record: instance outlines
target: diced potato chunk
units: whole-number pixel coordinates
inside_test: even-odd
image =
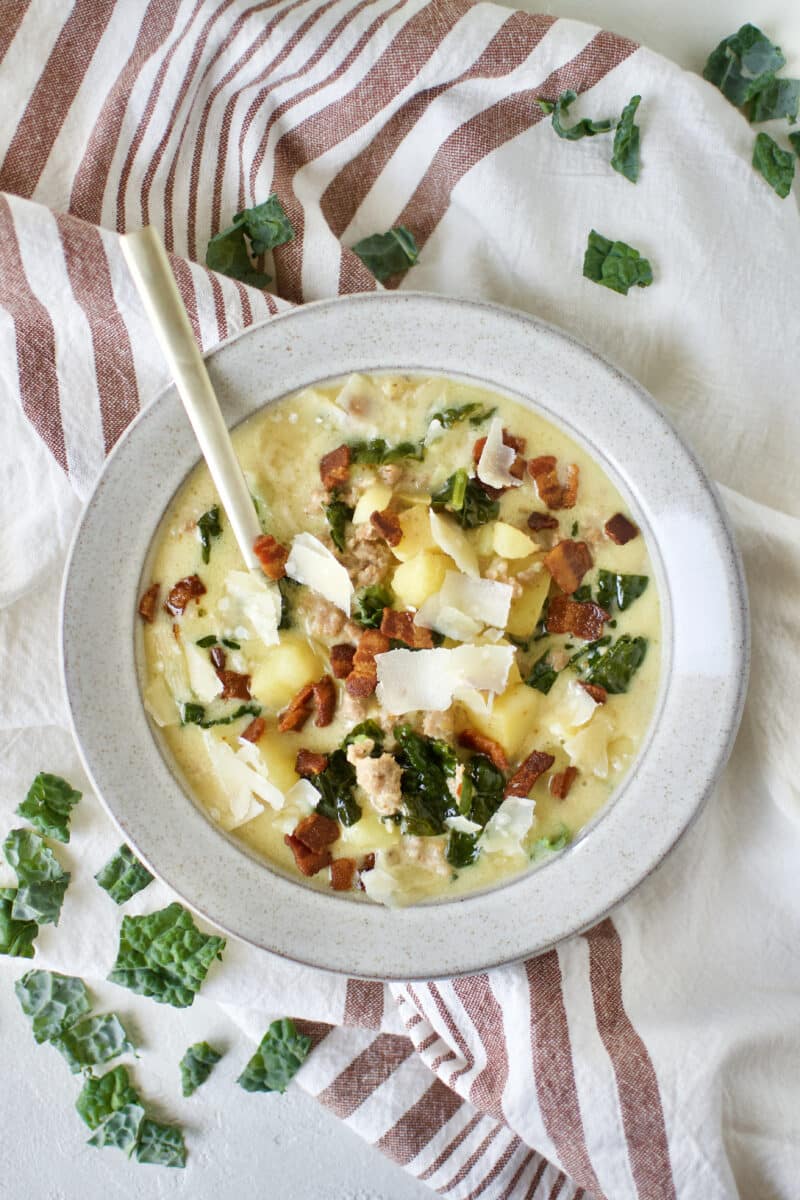
[[[493,523],[493,544],[495,553],[504,558],[511,559],[523,558],[533,553],[538,548],[530,537],[521,530],[500,520]]]
[[[438,592],[442,587],[447,571],[455,569],[455,565],[450,558],[442,554],[425,552],[419,554],[400,564],[395,570],[391,585],[398,600],[402,605],[418,608],[431,596]]]
[[[429,511],[428,507],[421,505],[415,505],[398,515],[402,533],[402,537],[399,543],[392,548],[395,557],[404,562],[426,551],[438,549],[431,533]]]
[[[373,512],[380,512],[387,508],[392,498],[392,490],[390,486],[384,483],[376,483],[366,489],[357,502],[352,519],[353,524],[363,524],[369,520]]]
[[[335,848],[338,855],[356,855],[389,846],[399,841],[399,833],[395,825],[387,826],[382,823],[364,795],[358,796],[362,807],[362,818],[353,826],[342,826],[339,841]]]
[[[477,554],[481,557],[488,557],[494,555],[494,522],[488,522],[475,530],[472,536],[473,544]]]
[[[305,639],[295,634],[282,632],[279,645],[266,647],[259,663],[252,674],[251,693],[266,706],[276,711],[284,707],[304,684],[318,680],[324,671],[322,662]]]
[[[506,628],[508,633],[517,638],[527,638],[532,634],[538,621],[550,588],[551,578],[547,570],[542,570],[529,581],[524,584],[522,594],[518,597],[512,600],[509,616]]]
[[[511,759],[518,756],[535,726],[543,697],[541,693],[523,683],[511,684],[503,694],[496,697],[490,713],[480,713],[474,709],[470,711],[467,723],[500,743]]]

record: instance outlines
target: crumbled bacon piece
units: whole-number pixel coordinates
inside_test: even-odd
[[[505,797],[513,796],[522,797],[527,797],[538,778],[553,765],[555,759],[553,755],[539,751],[533,751],[520,765],[507,784],[504,793]]]
[[[514,436],[505,429],[503,429],[502,438],[503,444],[508,447],[514,449],[517,455],[524,455],[526,447],[526,439]],[[473,460],[476,464],[480,458],[486,443],[486,437],[484,436],[476,440],[473,447]]]
[[[356,878],[356,861],[351,858],[339,858],[332,861],[330,868],[332,889],[338,891],[348,891],[352,889]]]
[[[340,828],[338,822],[318,812],[314,812],[305,817],[299,822],[292,835],[310,850],[319,851],[335,842],[340,837]]]
[[[345,643],[332,646],[330,651],[331,667],[334,677],[338,679],[346,678],[353,669],[353,661],[356,647],[350,644]]]
[[[639,528],[623,514],[617,513],[606,522],[604,527],[606,535],[618,545],[623,545],[639,535]]]
[[[323,485],[329,492],[341,486],[348,481],[351,458],[351,453],[349,445],[343,444],[322,457],[319,464],[320,476]]]
[[[413,649],[428,649],[433,647],[433,640],[431,630],[414,624],[414,614],[410,612],[403,612],[384,607],[380,631],[389,638],[404,643]]]
[[[375,660],[375,655],[387,652],[390,648],[390,639],[379,630],[369,629],[362,633],[354,656],[353,667],[345,682],[346,689],[350,695],[362,697],[372,695],[377,684],[377,666]]]
[[[151,585],[141,596],[138,607],[138,613],[146,623],[153,623],[157,606],[160,588],[160,584],[156,582]]]
[[[245,740],[254,744],[258,742],[265,732],[266,726],[266,720],[262,717],[255,717],[240,735],[240,740]]]
[[[594,562],[588,544],[568,539],[558,542],[543,558],[544,565],[564,593],[571,594],[579,587],[584,576]]]
[[[596,704],[603,704],[607,701],[608,693],[606,689],[601,686],[581,681],[580,686],[589,694]]]
[[[224,649],[219,646],[213,646],[210,650],[209,654],[212,664],[218,672],[225,668],[226,656]]]
[[[503,433],[503,443],[516,451],[516,457],[509,469],[509,474],[518,479],[523,479],[525,472],[526,462],[523,456],[527,440],[510,435],[504,428]],[[484,482],[476,475],[473,482],[492,499],[499,499],[509,488],[494,488]],[[486,441],[486,436],[476,440],[473,447],[473,461],[477,464],[483,451]]]
[[[458,735],[458,742],[460,746],[473,750],[488,757],[500,771],[505,772],[509,769],[508,759],[502,746],[493,739],[473,729],[467,728]]]
[[[328,849],[316,852],[309,849],[293,835],[288,834],[284,835],[284,842],[292,851],[298,870],[305,876],[309,877],[314,875],[324,868],[330,865],[332,857]]]
[[[280,732],[295,731],[301,729],[310,716],[313,702],[313,683],[307,683],[298,691],[284,711],[278,718],[278,728]]]
[[[259,560],[263,572],[269,579],[276,581],[284,577],[286,573],[285,568],[289,555],[289,550],[270,535],[262,534],[256,538],[253,544],[253,550]]]
[[[328,764],[328,759],[327,755],[315,752],[309,749],[301,748],[297,754],[295,762],[295,770],[297,774],[304,778],[319,774],[324,771]]]
[[[551,596],[548,607],[546,622],[547,633],[555,634],[568,633],[587,641],[593,641],[602,636],[604,622],[609,619],[609,614],[593,601],[579,602],[566,595]]]
[[[337,696],[336,686],[332,677],[326,674],[313,685],[313,698],[317,711],[314,724],[318,727],[328,726],[332,722],[336,706]]]
[[[388,509],[381,511],[374,511],[369,518],[372,526],[390,546],[396,546],[402,538],[402,528],[400,524],[398,515]]]
[[[237,699],[246,700],[251,698],[250,687],[251,676],[247,674],[242,674],[227,670],[217,670],[217,675],[223,685],[223,690],[220,696],[221,699]]]
[[[549,789],[552,795],[557,798],[562,800],[566,798],[579,771],[573,766],[569,766],[563,772],[552,775],[549,781]]]
[[[171,589],[164,604],[165,610],[174,616],[182,615],[191,600],[205,594],[207,589],[197,574],[180,579]]]
[[[558,529],[559,526],[558,519],[549,514],[535,511],[530,514],[527,520],[528,527],[535,532],[546,530]]]
[[[558,475],[556,458],[551,455],[545,455],[529,460],[528,471],[535,481],[539,496],[549,509],[554,510],[574,507],[577,499],[579,468],[574,463],[567,467],[568,481],[566,485],[562,485]]]

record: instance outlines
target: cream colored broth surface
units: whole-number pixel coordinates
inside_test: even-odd
[[[474,864],[454,869],[445,857],[448,833],[419,839],[405,838],[398,824],[380,817],[361,788],[355,791],[364,816],[349,828],[343,825],[330,853],[369,867],[363,856],[378,851],[378,869],[361,874],[370,897],[394,904],[449,897],[486,887],[546,859],[555,847],[574,837],[610,797],[637,753],[652,715],[661,653],[658,595],[643,535],[619,546],[604,533],[604,523],[616,513],[630,514],[617,490],[595,461],[563,432],[524,407],[485,390],[439,379],[377,375],[310,389],[266,408],[234,431],[233,439],[265,531],[287,547],[304,531],[332,549],[319,470],[320,458],[340,445],[380,437],[390,445],[428,440],[423,461],[400,462],[394,470],[354,465],[341,493],[352,506],[367,489],[381,483],[404,526],[403,540],[390,551],[380,539],[362,544],[359,560],[344,556],[356,581],[388,561],[387,583],[401,567],[392,607],[417,609],[424,591],[456,566],[429,537],[428,500],[458,468],[474,473],[473,445],[489,431],[491,418],[475,425],[465,418],[444,431],[430,425],[433,413],[473,403],[492,410],[508,432],[526,441],[524,459],[553,454],[562,478],[569,463],[580,469],[575,507],[554,510],[559,530],[532,532],[526,523],[530,512],[548,512],[529,473],[500,497],[498,521],[523,532],[532,542],[529,554],[512,559],[497,553],[504,545],[493,521],[465,533],[484,577],[508,583],[523,595],[512,602],[510,623],[519,642],[533,633],[550,579],[540,561],[556,541],[573,539],[587,544],[594,564],[583,580],[595,593],[598,569],[650,578],[644,593],[602,629],[614,642],[623,635],[647,638],[647,652],[626,693],[609,695],[584,724],[572,725],[580,675],[562,668],[548,695],[521,680],[545,651],[558,663],[587,644],[571,634],[546,636],[516,653],[501,695],[473,694],[457,701],[437,721],[453,744],[466,726],[501,743],[513,770],[533,749],[553,755],[556,761],[533,785],[534,817],[521,838],[481,849]],[[193,471],[168,508],[157,535],[145,585],[161,584],[155,619],[143,625],[145,704],[196,801],[227,831],[286,873],[301,879],[285,837],[310,810],[308,786],[298,799],[295,759],[301,748],[329,754],[364,717],[378,717],[387,731],[407,722],[421,732],[425,714],[385,715],[374,696],[356,702],[338,679],[334,722],[318,729],[312,715],[299,732],[278,732],[277,719],[301,687],[330,672],[330,646],[348,639],[340,632],[328,638],[315,624],[318,602],[311,587],[290,586],[293,620],[276,645],[264,645],[228,595],[230,573],[244,570],[232,532],[222,512],[222,534],[211,538],[208,564],[203,562],[197,520],[219,501],[203,464]],[[205,702],[205,715],[228,714],[244,703],[258,707],[267,727],[254,748],[239,741],[253,714],[205,731],[181,720],[185,704],[200,704],[194,684],[209,686],[208,650],[195,644],[212,636],[237,643],[238,649],[225,648],[226,669],[250,676],[251,699]],[[237,805],[230,803],[230,779],[213,765],[208,752],[223,740],[238,757],[237,779],[250,768],[271,785],[275,808],[264,799],[264,786],[251,793],[243,822],[241,782]],[[198,574],[207,591],[175,617],[162,604],[175,581]],[[550,793],[550,778],[572,764],[578,773],[564,800]],[[508,646],[509,637],[491,629],[466,640]],[[327,866],[304,882],[326,890],[332,886]],[[405,565],[421,544],[427,576]],[[346,526],[349,546],[362,526]],[[527,582],[514,585],[515,574],[522,570]],[[462,762],[475,751],[456,749]],[[347,896],[364,897],[356,885]]]

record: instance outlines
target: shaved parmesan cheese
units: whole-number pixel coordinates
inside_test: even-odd
[[[236,620],[240,617],[249,622],[256,634],[266,645],[277,644],[279,640],[278,628],[281,617],[282,604],[280,592],[277,584],[267,580],[260,571],[249,572],[239,571],[231,571],[226,575],[225,584],[228,595],[237,608]],[[226,611],[231,610],[228,604]]]
[[[614,723],[606,711],[600,711],[592,721],[581,728],[572,736],[564,739],[563,746],[572,764],[585,774],[591,774],[600,779],[607,779],[609,772],[609,743],[614,731]]]
[[[192,642],[184,641],[183,648],[188,670],[190,684],[196,698],[203,703],[208,703],[221,693],[223,686],[207,653],[203,651]]]
[[[514,654],[514,647],[466,644],[453,649],[441,648],[426,650],[393,650],[376,656],[378,679],[377,697],[380,703],[393,715],[419,710],[428,711],[442,711],[449,707],[457,690],[464,688],[501,692],[505,687]]]
[[[441,438],[445,432],[445,428],[438,419],[433,419],[429,425],[424,440],[424,444],[426,447],[430,445]]]
[[[448,828],[457,832],[468,834],[479,832],[481,828],[480,824],[474,822],[462,815],[446,817],[444,823]]]
[[[560,738],[569,736],[591,720],[599,706],[587,691],[575,680],[570,680],[565,687],[560,689],[553,697],[554,704],[549,723],[550,732]]]
[[[463,529],[451,518],[443,516],[431,509],[429,515],[431,534],[435,543],[448,555],[452,558],[461,571],[471,576],[479,576],[478,558]]]
[[[531,827],[536,802],[532,799],[512,796],[505,799],[487,823],[477,844],[484,852],[517,855],[524,853],[522,842]]]
[[[156,675],[144,690],[143,697],[144,707],[155,723],[161,728],[181,723],[179,708],[169,688],[163,675]]]
[[[414,618],[414,623],[422,627],[434,629],[445,636],[462,641],[467,641],[475,637],[486,624],[504,625],[508,617],[512,593],[511,585],[490,580],[476,579],[458,572],[449,571],[439,592],[429,598],[422,606]]]
[[[252,760],[252,755],[241,756],[241,748],[235,752],[228,743],[214,735],[211,730],[203,730],[202,734],[209,760],[222,790],[222,796],[228,807],[227,812],[222,811],[219,818],[223,828],[230,831],[253,819],[263,811],[263,805],[257,802],[256,797],[277,809],[282,808],[284,801],[283,793],[265,778],[261,771],[253,769],[248,760]],[[250,747],[257,752],[257,747]]]
[[[458,687],[454,693],[454,699],[470,712],[477,716],[489,717],[493,711],[494,693],[483,694],[472,687]]]
[[[309,533],[299,533],[293,539],[290,554],[286,564],[286,574],[296,581],[306,585],[332,603],[348,616],[354,589],[346,569],[318,539]]]
[[[370,380],[364,376],[356,373],[350,376],[336,397],[335,402],[337,406],[346,412],[357,421],[369,423],[374,420],[376,413],[376,407],[381,399],[381,394],[377,386]]]
[[[496,521],[493,525],[493,547],[496,554],[507,559],[513,559],[524,558],[536,552],[539,548],[530,537],[521,530],[502,521]]]
[[[353,513],[352,522],[355,525],[368,522],[373,512],[380,512],[387,508],[392,498],[392,488],[385,483],[376,483],[365,490],[358,500]]]
[[[468,641],[478,635],[481,629],[481,623],[466,615],[459,609],[448,605],[438,605],[434,604],[436,597],[432,597],[423,607],[414,619],[415,623],[435,630],[444,636],[462,642]]]
[[[298,824],[300,820],[314,811],[320,798],[320,794],[307,779],[301,778],[286,792],[284,806],[281,810],[279,817],[273,821],[273,825],[282,832],[291,834]]]
[[[178,704],[191,700],[192,690],[189,682],[186,661],[181,647],[175,639],[169,625],[157,624],[153,630],[153,646],[156,662],[156,671],[162,675],[169,691]]]
[[[510,469],[516,458],[516,450],[504,444],[502,421],[495,416],[490,424],[486,439],[477,467],[477,475],[481,481],[494,488],[519,487],[522,481],[511,475]]]
[[[388,868],[387,851],[379,849],[375,853],[375,865],[372,869],[362,872],[360,877],[366,893],[371,900],[389,907],[395,907],[401,904],[403,899],[403,890],[397,877]]]

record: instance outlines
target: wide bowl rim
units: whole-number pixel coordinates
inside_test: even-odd
[[[168,405],[181,420],[180,402],[171,386],[138,414],[110,454],[75,530],[65,569],[61,601],[61,673],[73,731],[86,772],[109,815],[148,866],[194,911],[231,935],[303,964],[351,976],[401,980],[463,975],[542,952],[564,938],[582,932],[607,914],[654,870],[697,817],[729,755],[742,712],[749,664],[749,624],[743,571],[727,519],[705,470],[658,404],[635,380],[570,334],[528,314],[497,305],[421,292],[384,292],[321,300],[281,313],[247,329],[214,348],[206,357],[213,375],[221,366],[221,359],[244,342],[263,335],[290,360],[295,336],[301,339],[330,321],[355,338],[364,323],[393,321],[399,327],[428,310],[428,316],[460,314],[463,321],[479,330],[486,321],[495,335],[516,346],[527,337],[550,345],[557,361],[560,347],[576,369],[583,366],[614,384],[633,403],[633,423],[661,434],[691,483],[692,500],[708,527],[702,553],[714,556],[715,613],[724,612],[725,636],[716,647],[729,668],[714,684],[713,749],[706,744],[701,769],[671,822],[660,821],[658,834],[652,830],[637,867],[616,886],[610,886],[607,869],[600,888],[587,886],[592,867],[579,869],[584,897],[595,900],[562,920],[556,935],[538,939],[534,930],[508,937],[498,949],[472,947],[469,926],[477,921],[496,934],[499,918],[491,901],[500,891],[470,895],[426,910],[434,924],[452,926],[444,954],[440,931],[434,951],[413,931],[398,955],[390,945],[380,949],[380,937],[407,933],[405,915],[421,909],[387,910],[371,905],[351,905],[350,932],[332,948],[320,931],[332,920],[338,900],[290,883],[290,895],[277,885],[278,898],[258,934],[241,916],[245,896],[225,888],[203,892],[186,875],[187,865],[139,825],[130,794],[120,805],[120,755],[114,760],[86,702],[86,666],[76,654],[87,627],[76,610],[88,602],[85,534],[97,523],[98,509],[104,516],[107,491],[132,445],[148,436],[142,433]],[[529,872],[506,885],[522,899],[527,885],[539,875],[554,884],[554,904],[568,882],[556,880],[557,858],[543,871]],[[304,911],[301,950],[297,950],[286,910],[290,900]],[[487,369],[467,373],[518,399],[527,394],[496,382]],[[143,755],[151,777],[165,783],[151,756],[160,754],[151,738]],[[452,367],[421,367],[432,374],[463,374]],[[262,406],[245,402],[246,412],[228,423],[237,424]],[[346,373],[338,370],[316,371],[316,380]],[[553,416],[575,436],[571,422],[553,410]],[[382,915],[365,922],[357,917],[363,912]],[[379,370],[405,369],[394,360]],[[126,688],[130,683],[130,663],[124,662]],[[276,396],[298,390],[294,386],[277,391]],[[647,754],[637,763],[636,775],[647,760]],[[351,368],[362,369],[363,356]],[[650,550],[661,545],[654,537]],[[280,341],[288,329],[288,343]]]

